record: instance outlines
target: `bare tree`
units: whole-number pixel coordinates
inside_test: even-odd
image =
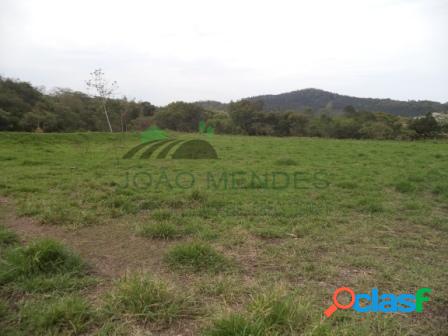
[[[86,86],[87,84],[88,89],[92,89],[95,90],[97,95],[101,100],[102,107],[104,111],[109,128],[110,132],[114,132],[111,125],[107,108],[107,101],[113,96],[114,92],[118,89],[118,85],[116,81],[109,83],[105,78],[104,73],[101,68],[97,68],[90,75],[90,79],[86,81]]]

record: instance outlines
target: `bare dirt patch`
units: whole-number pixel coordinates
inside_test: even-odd
[[[3,214],[1,220],[3,225],[15,231],[24,242],[40,238],[50,238],[55,239],[67,245],[80,254],[90,265],[94,274],[109,278],[115,278],[123,275],[131,271],[142,271],[154,273],[163,273],[162,255],[168,243],[163,241],[155,241],[133,235],[133,224],[125,221],[110,221],[105,224],[80,228],[74,230],[52,225],[42,225],[35,220],[30,218],[19,217],[15,214],[13,203],[4,198],[0,198],[0,208]]]

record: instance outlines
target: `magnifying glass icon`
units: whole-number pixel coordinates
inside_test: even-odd
[[[355,301],[355,294],[353,290],[347,287],[341,287],[337,289],[336,289],[334,293],[333,294],[333,304],[323,312],[327,316],[325,317],[330,317],[338,308],[343,310],[348,309],[352,307]],[[348,304],[344,305],[340,304],[337,299],[338,295],[342,292],[346,292],[350,294],[351,296],[351,300]]]

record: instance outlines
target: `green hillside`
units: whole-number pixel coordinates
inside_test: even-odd
[[[265,111],[274,111],[281,112],[311,109],[317,111],[323,111],[333,113],[341,112],[346,106],[352,106],[357,109],[374,112],[384,112],[396,115],[407,116],[416,116],[423,115],[429,112],[443,111],[448,109],[448,104],[430,101],[402,101],[389,99],[363,98],[353,97],[316,89],[306,89],[273,95],[263,95],[245,98],[252,100],[259,100],[263,102]],[[214,108],[218,110],[225,110],[226,105],[216,102],[197,102],[201,105]]]

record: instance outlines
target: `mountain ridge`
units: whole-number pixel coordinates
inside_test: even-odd
[[[374,112],[384,112],[396,115],[412,117],[440,111],[448,110],[448,102],[444,104],[443,103],[427,100],[413,100],[405,101],[386,98],[363,98],[345,95],[314,88],[308,88],[277,94],[267,94],[249,97],[242,99],[255,100],[260,100],[263,102],[265,111],[276,112],[311,109],[318,112],[337,113],[342,110],[347,106],[352,106],[359,110],[364,110]],[[199,101],[195,103],[202,106],[202,107],[217,111],[226,111],[229,104],[211,100],[207,101]]]

